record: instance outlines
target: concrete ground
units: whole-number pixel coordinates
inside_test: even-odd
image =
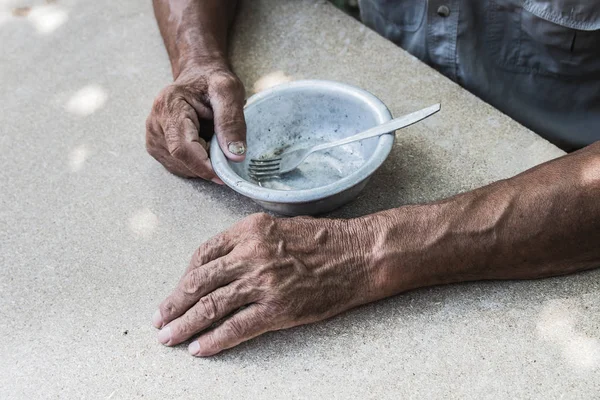
[[[419,290],[359,308],[328,321],[265,335],[208,360],[192,358],[183,346],[172,349],[160,346],[149,320],[157,305],[175,284],[198,244],[260,208],[228,189],[199,181],[181,180],[167,173],[144,149],[144,121],[156,93],[170,81],[170,69],[153,16],[150,1],[0,0],[0,319],[0,399],[265,398],[544,398],[591,399],[600,394],[600,271],[537,281],[469,283]],[[360,198],[332,215],[350,217],[407,204],[434,200],[507,177],[564,153],[321,0],[245,0],[239,17],[233,44],[233,65],[251,93],[282,81],[306,78],[341,80],[365,88],[380,97],[397,116],[441,100],[443,112],[402,132],[389,158]]]

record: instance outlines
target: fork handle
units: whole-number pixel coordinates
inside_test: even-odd
[[[434,105],[392,120],[362,132],[352,136],[339,140],[318,145],[313,147],[310,152],[311,153],[350,143],[394,132],[394,131],[416,123],[439,111],[441,107],[439,103]]]

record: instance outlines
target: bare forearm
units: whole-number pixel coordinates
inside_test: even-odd
[[[227,63],[227,51],[228,31],[235,15],[237,0],[153,0],[155,15],[171,62],[174,78],[177,78],[181,71],[189,65],[223,64]]]
[[[444,283],[489,279],[530,279],[570,273],[600,266],[600,142],[583,150],[536,167],[508,180],[501,181],[480,189],[429,205],[404,207],[369,216],[375,225],[381,226],[377,244],[371,256],[376,278],[383,289],[381,295],[389,295],[412,288]]]

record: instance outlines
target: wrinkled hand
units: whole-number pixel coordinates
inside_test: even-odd
[[[213,171],[208,154],[209,147],[207,142],[212,134],[212,129],[201,126],[201,121],[214,119],[214,132],[217,136],[221,148],[226,156],[233,161],[242,161],[245,155],[246,143],[246,127],[243,112],[245,93],[243,85],[233,73],[224,67],[196,68],[181,73],[174,83],[163,89],[155,100],[151,112],[146,122],[146,147],[148,152],[172,173],[184,177],[200,177],[218,183],[222,183]]]
[[[188,268],[173,293],[163,301],[153,318],[153,324],[160,329],[158,340],[169,347],[181,343],[219,321],[220,325],[203,333],[189,345],[190,353],[197,356],[210,356],[269,331],[283,329],[328,318],[348,309],[382,297],[374,287],[376,281],[369,265],[375,235],[362,219],[348,220],[336,220],[305,218],[279,219],[263,214],[256,214],[245,219],[202,245],[194,255]]]

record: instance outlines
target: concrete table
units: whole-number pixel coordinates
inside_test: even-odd
[[[422,289],[357,309],[325,322],[266,335],[208,360],[189,357],[185,347],[166,348],[159,344],[149,320],[155,308],[174,285],[198,244],[259,208],[228,189],[198,181],[181,180],[167,173],[144,149],[144,122],[155,94],[170,81],[170,71],[149,1],[124,0],[117,2],[8,0],[0,3],[0,151],[0,337],[0,399],[67,398],[129,399],[136,398],[492,398],[593,398],[600,392],[599,271],[537,281],[472,283]],[[357,85],[377,94],[397,116],[441,100],[444,110],[427,121],[401,131],[392,154],[359,199],[333,214],[347,218],[409,203],[431,201],[513,175],[556,156],[562,152],[323,1],[248,0],[243,3],[233,44],[233,63],[250,93],[281,81],[306,78],[333,79]]]

